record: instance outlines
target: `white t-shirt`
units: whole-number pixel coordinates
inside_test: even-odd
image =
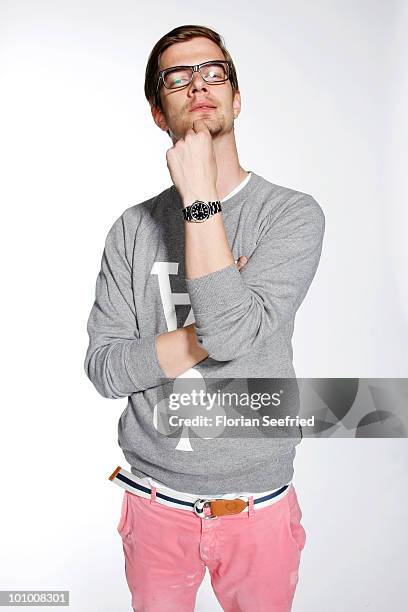
[[[249,171],[248,176],[239,183],[237,187],[221,200],[221,202],[223,202],[227,200],[233,196],[237,193],[246,185],[249,180],[251,176],[251,171]]]

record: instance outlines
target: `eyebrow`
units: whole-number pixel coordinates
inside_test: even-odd
[[[208,60],[205,60],[205,61],[194,64],[184,64],[172,66],[170,66],[167,68],[160,69],[159,72],[163,72],[166,70],[176,68],[189,68],[193,66],[199,65],[207,63],[216,63],[218,62],[227,63],[227,60],[223,59],[212,59]]]

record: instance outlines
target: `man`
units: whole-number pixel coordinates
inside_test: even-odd
[[[291,611],[305,535],[292,478],[295,449],[302,435],[274,439],[241,430],[225,437],[226,429],[208,431],[170,424],[169,394],[192,377],[194,390],[210,388],[211,378],[226,381],[294,378],[291,341],[295,314],[306,294],[319,263],[325,224],[323,212],[313,196],[271,183],[255,173],[245,171],[239,163],[233,125],[240,112],[241,102],[235,66],[220,36],[208,27],[180,26],[162,37],[152,49],[146,70],[145,91],[155,123],[170,135],[173,145],[167,152],[167,162],[173,185],[155,197],[125,210],[109,230],[96,287],[96,298],[88,321],[89,345],[85,361],[87,375],[104,398],[128,397],[128,404],[119,421],[119,442],[132,472],[117,468],[110,478],[125,488],[118,530],[123,540],[126,573],[134,611],[194,611],[196,593],[208,566],[214,591],[224,611]],[[220,415],[227,408],[217,405]]]

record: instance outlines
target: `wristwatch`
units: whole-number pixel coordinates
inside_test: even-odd
[[[222,210],[220,201],[214,201],[206,202],[198,200],[195,200],[192,204],[184,208],[182,212],[185,220],[191,222],[202,222],[214,215]]]

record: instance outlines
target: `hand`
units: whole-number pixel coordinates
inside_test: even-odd
[[[166,153],[167,164],[173,182],[183,201],[184,208],[197,199],[207,201],[213,201],[218,199],[216,188],[217,174],[217,167],[212,138],[211,134],[204,120],[200,119],[193,122],[193,129],[188,129],[184,138],[177,141]]]
[[[240,271],[244,266],[247,262],[248,260],[246,256],[240,256],[240,258],[234,262],[238,265],[237,266],[238,271]]]

